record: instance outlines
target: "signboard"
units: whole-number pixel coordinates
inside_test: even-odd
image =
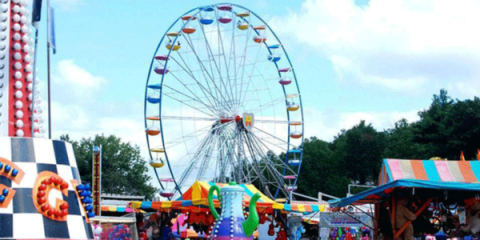
[[[92,167],[93,165],[92,184],[92,190],[93,206],[94,212],[96,216],[100,216],[101,214],[101,207],[100,203],[101,199],[100,197],[101,193],[101,147],[94,146],[93,149],[93,162]]]
[[[244,127],[247,131],[251,131],[253,127],[254,121],[254,114],[252,113],[243,113],[243,123]]]
[[[372,217],[364,213],[351,213],[347,214],[338,212],[331,212],[329,213],[324,213],[320,214],[320,223],[319,223],[321,227],[361,227],[365,224],[372,226]]]

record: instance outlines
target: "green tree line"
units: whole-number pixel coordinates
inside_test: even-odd
[[[480,99],[476,97],[472,100],[455,100],[448,96],[447,91],[441,90],[438,95],[434,95],[430,106],[418,113],[420,119],[416,122],[409,123],[404,119],[397,122],[393,128],[380,131],[373,128],[371,124],[362,121],[350,129],[341,131],[332,142],[327,142],[314,137],[304,140],[304,154],[297,192],[316,197],[319,191],[340,197],[346,196],[348,184],[354,182],[359,184],[376,183],[383,158],[414,159],[429,159],[433,157],[438,157],[456,160],[460,159],[460,151],[464,152],[466,160],[476,160],[477,149],[480,149]]]
[[[139,147],[126,142],[122,142],[120,138],[112,135],[111,136],[97,135],[93,138],[84,138],[79,141],[71,140],[68,135],[64,135],[59,139],[72,143],[82,182],[92,183],[92,168],[93,146],[102,146],[102,192],[106,193],[145,196],[148,199],[152,199],[157,189],[150,185],[151,178],[148,174],[147,162],[141,157]]]
[[[434,95],[430,106],[418,113],[420,119],[416,122],[409,123],[404,119],[397,122],[392,129],[378,130],[368,123],[362,121],[350,129],[340,131],[333,141],[329,142],[313,137],[305,140],[303,150],[304,154],[297,192],[314,197],[321,192],[344,198],[350,183],[364,184],[377,182],[379,172],[383,158],[414,159],[429,159],[433,157],[440,157],[454,160],[459,159],[460,152],[464,151],[466,160],[476,159],[476,153],[480,146],[480,99],[455,100],[448,96],[447,91],[441,90],[438,95]],[[78,141],[72,141],[67,135],[60,138],[73,144],[82,181],[91,182],[92,174],[92,146],[103,146],[102,185],[104,192],[138,195],[146,196],[150,200],[157,190],[150,183],[151,178],[148,174],[147,162],[141,157],[139,148],[128,143],[123,143],[119,137],[98,135],[93,138],[85,138]],[[268,156],[274,162],[281,161],[285,156],[283,152],[279,157],[269,151]],[[269,186],[256,186],[260,189],[268,188],[273,194],[277,190]],[[259,185],[258,181],[252,184]],[[265,174],[266,178],[272,177]]]

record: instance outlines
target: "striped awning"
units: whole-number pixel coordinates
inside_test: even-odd
[[[208,206],[208,192],[210,188],[214,183],[198,181],[196,181],[180,198],[174,201],[143,201],[131,202],[131,208],[142,209],[147,211],[152,210],[169,210],[174,209],[179,210],[198,211],[209,211]],[[269,198],[262,193],[254,186],[250,184],[239,184],[237,185],[245,189],[243,200],[244,203],[248,204],[251,198],[255,193],[259,193],[261,197],[257,203],[257,208],[259,212],[270,213],[274,210],[280,210],[286,212],[298,212],[302,213],[323,212],[327,209],[326,205],[306,204],[284,204],[278,203]],[[220,207],[220,203],[214,195],[214,203],[216,207]],[[228,185],[223,183],[216,183],[221,188]]]
[[[343,207],[354,204],[371,204],[379,202],[386,198],[390,194],[396,189],[399,188],[401,189],[410,188],[429,189],[445,191],[458,191],[462,192],[466,194],[471,192],[473,197],[473,193],[480,193],[480,183],[470,183],[448,182],[431,181],[423,180],[405,179],[400,180],[396,180],[382,185],[375,188],[371,189],[365,191],[346,198],[334,200],[329,201],[330,207],[333,208]]]
[[[465,193],[480,192],[480,161],[455,161],[433,160],[412,160],[390,159],[384,159],[378,181],[380,186],[343,199],[329,201],[331,208],[343,207],[352,204],[372,204],[383,200],[397,188],[415,188],[435,190],[454,191],[460,191]]]
[[[452,182],[475,183],[480,182],[480,161],[449,161],[417,160],[384,159],[379,178],[379,185],[395,181],[395,180],[408,179],[442,182]]]
[[[125,213],[140,212],[138,211],[145,212],[139,209],[135,209],[128,207],[110,206],[101,206],[101,211],[104,212],[116,212]]]

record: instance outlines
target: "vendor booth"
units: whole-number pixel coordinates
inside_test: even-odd
[[[330,201],[330,208],[339,209],[350,205],[375,204],[375,237],[381,237],[385,239],[411,239],[415,237],[443,239],[452,238],[463,239],[471,239],[477,237],[480,232],[480,161],[447,161],[386,159],[383,163],[379,178],[379,186],[355,195],[342,199]]]

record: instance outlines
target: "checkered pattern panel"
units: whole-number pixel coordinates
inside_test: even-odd
[[[34,239],[50,238],[75,239],[93,239],[93,235],[91,227],[85,220],[85,212],[71,184],[71,180],[75,179],[80,182],[80,177],[71,145],[62,141],[43,139],[0,137],[0,157],[10,160],[25,172],[24,179],[18,184],[0,175],[0,183],[14,189],[16,192],[10,205],[6,208],[0,208],[0,239],[23,239],[27,238]],[[69,203],[69,214],[66,221],[55,221],[45,217],[36,210],[32,198],[32,192],[38,173],[45,171],[50,171],[55,173],[69,183],[68,196],[64,196],[60,191],[54,190],[50,191],[49,200],[51,205],[54,205],[57,198],[62,199]]]

